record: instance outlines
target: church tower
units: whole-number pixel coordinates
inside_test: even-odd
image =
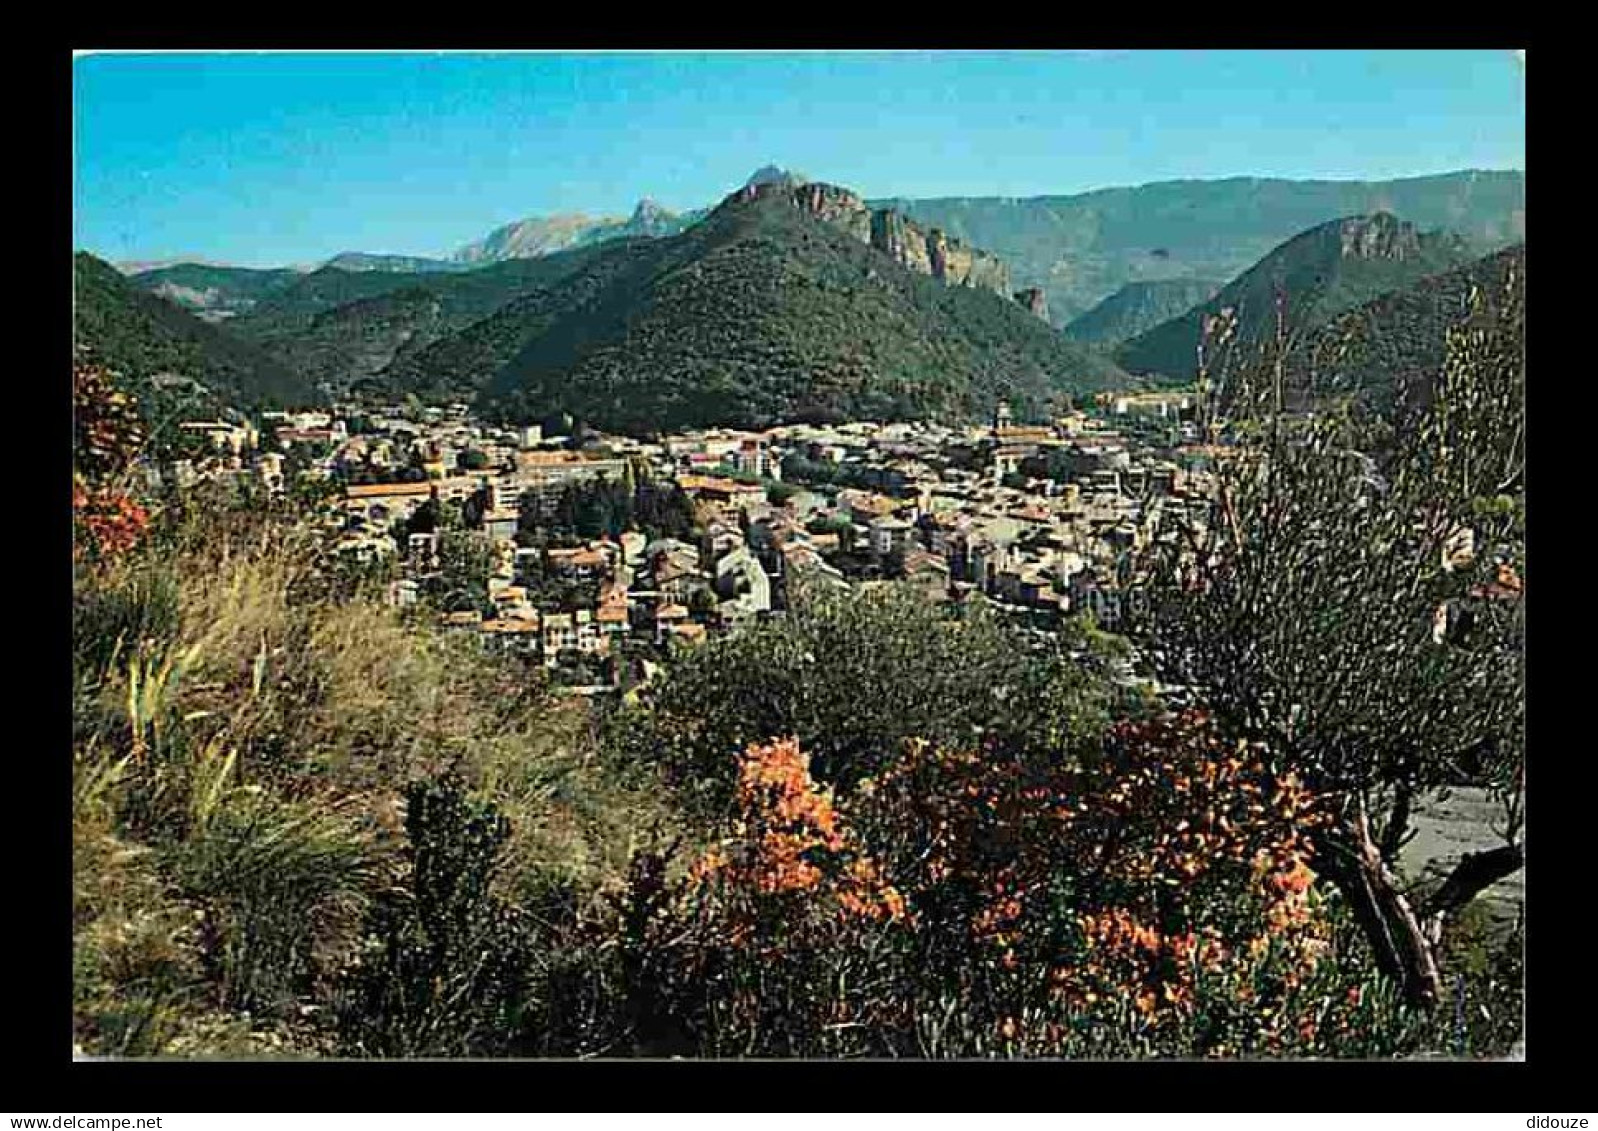
[[[1001,434],[1012,427],[1013,421],[1010,407],[1007,401],[1001,399],[996,406],[994,415],[993,428],[995,435]]]

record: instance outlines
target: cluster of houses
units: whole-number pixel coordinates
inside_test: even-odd
[[[1225,453],[1199,444],[1187,393],[1108,396],[1095,415],[1075,411],[1047,425],[1017,425],[1002,403],[987,426],[956,429],[929,423],[789,425],[758,432],[717,429],[677,434],[655,442],[609,435],[582,447],[534,427],[494,428],[472,418],[464,407],[366,412],[357,430],[338,411],[267,414],[277,442],[266,452],[250,427],[209,421],[184,426],[209,437],[228,475],[253,475],[272,490],[282,489],[284,452],[305,444],[318,454],[314,472],[345,483],[332,536],[337,551],[364,560],[394,557],[401,576],[391,591],[395,603],[412,604],[439,568],[437,534],[395,539],[396,526],[430,500],[457,505],[493,553],[492,610],[460,610],[448,622],[554,665],[562,652],[609,656],[621,636],[694,643],[784,608],[789,579],[799,573],[837,587],[885,577],[909,581],[933,600],[961,600],[974,592],[1019,608],[1056,613],[1088,610],[1108,628],[1119,622],[1133,558],[1171,517],[1201,519],[1209,478],[1194,466]],[[622,484],[644,476],[673,483],[693,501],[699,531],[694,544],[631,532],[570,550],[537,551],[518,545],[518,534],[541,523],[569,484],[603,478]],[[588,608],[541,608],[528,574],[534,571],[585,581],[598,595]],[[1167,424],[1168,444],[1149,443],[1139,422]]]
[[[392,588],[396,603],[411,604],[438,567],[437,535],[411,535],[406,546],[395,541],[394,526],[430,499],[459,504],[494,555],[489,591],[494,613],[475,608],[446,614],[446,623],[555,667],[563,653],[613,657],[624,638],[692,644],[781,610],[795,575],[837,587],[883,578],[905,579],[934,601],[961,600],[976,592],[1010,606],[1058,615],[1084,609],[1109,628],[1120,622],[1131,562],[1168,517],[1201,518],[1208,476],[1192,467],[1205,452],[1186,416],[1191,405],[1178,395],[1114,401],[1101,416],[1075,412],[1046,426],[1015,424],[1002,404],[987,427],[959,429],[921,423],[780,426],[759,433],[717,429],[673,435],[655,443],[611,436],[582,449],[535,429],[490,429],[458,410],[426,418],[380,413],[334,444],[326,466],[346,480],[337,549],[361,558],[397,555],[403,576]],[[518,546],[518,533],[538,526],[568,484],[601,479],[630,484],[638,475],[674,483],[693,503],[698,528],[693,543],[630,532],[564,550]],[[533,579],[551,576],[585,583],[596,596],[587,607],[541,607]],[[1163,449],[1121,434],[1114,421],[1135,414],[1171,421],[1180,443]]]
[[[960,601],[977,594],[1019,612],[1056,616],[1084,611],[1110,630],[1121,626],[1136,588],[1135,564],[1152,541],[1174,541],[1182,524],[1201,529],[1214,491],[1214,467],[1237,450],[1200,441],[1190,393],[1105,394],[1092,414],[1073,411],[1045,425],[1018,425],[1002,403],[986,426],[953,428],[931,423],[790,424],[756,432],[715,429],[671,435],[656,442],[606,435],[582,444],[532,428],[494,428],[472,418],[464,408],[367,412],[356,429],[338,411],[267,414],[273,445],[248,424],[201,420],[181,426],[208,439],[213,452],[204,475],[255,479],[272,491],[283,490],[285,453],[303,445],[315,457],[304,471],[343,484],[328,530],[332,549],[360,561],[392,560],[391,601],[412,606],[442,573],[438,530],[410,531],[408,521],[426,504],[453,505],[491,562],[486,598],[440,614],[444,625],[553,669],[573,657],[615,678],[631,641],[647,641],[655,654],[732,631],[785,609],[794,579],[841,588],[887,579],[909,582],[933,602]],[[684,540],[631,530],[573,545],[525,545],[574,482],[632,484],[643,478],[673,485],[692,503],[694,532]],[[1441,642],[1460,629],[1462,604],[1439,608],[1433,636]],[[1518,594],[1519,577],[1503,570],[1474,598]],[[1446,562],[1467,564],[1475,551],[1466,531],[1448,545]],[[178,467],[179,482],[200,472]]]

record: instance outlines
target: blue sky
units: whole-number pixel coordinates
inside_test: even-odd
[[[115,260],[192,256],[254,266],[313,262],[345,250],[440,256],[512,219],[553,213],[626,214],[643,195],[676,210],[712,204],[770,162],[874,196],[1050,196],[1168,179],[1243,176],[1380,180],[1470,168],[1524,168],[1524,61],[1505,51],[1168,51],[471,54],[91,54],[74,60],[74,244]]]

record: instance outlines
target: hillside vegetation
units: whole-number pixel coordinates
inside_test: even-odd
[[[1207,301],[1221,289],[1221,283],[1186,278],[1151,282],[1129,283],[1069,323],[1063,331],[1068,337],[1082,342],[1113,346],[1136,336]]]
[[[1282,244],[1206,302],[1124,343],[1114,352],[1118,362],[1132,373],[1156,375],[1180,383],[1195,377],[1207,321],[1227,309],[1235,313],[1234,333],[1224,346],[1226,356],[1245,356],[1279,335],[1294,337],[1322,325],[1341,312],[1475,258],[1466,243],[1454,233],[1420,232],[1413,225],[1387,213],[1347,218],[1313,228]],[[1218,353],[1221,343],[1210,343],[1213,365],[1227,364]]]
[[[1075,195],[1026,198],[895,199],[872,203],[899,209],[918,222],[994,252],[1010,265],[1015,285],[1045,288],[1052,319],[1063,326],[1127,283],[1183,278],[1232,279],[1295,234],[1340,217],[1388,211],[1427,229],[1444,228],[1464,235],[1481,255],[1524,238],[1525,178],[1521,171],[1469,171],[1388,181],[1298,181],[1241,177],[1209,181],[1185,180],[1100,190]]]
[[[150,379],[159,374],[175,374],[201,383],[213,394],[203,400],[208,404],[233,403],[252,406],[304,404],[313,397],[312,388],[297,372],[222,327],[210,324],[171,302],[136,287],[109,264],[83,251],[74,255],[74,340],[105,363],[122,372],[147,399],[154,396]]]
[[[517,260],[473,270],[413,271],[318,269],[257,305],[249,314],[234,321],[230,328],[315,382],[346,390],[448,335],[490,315],[522,293],[556,283],[583,265],[591,253],[585,250],[533,260]]]
[[[606,429],[640,432],[716,423],[759,425],[785,418],[970,418],[987,412],[996,398],[1009,398],[1023,414],[1042,414],[1059,394],[1097,390],[1124,379],[1114,366],[1065,338],[1009,300],[975,288],[949,287],[905,270],[884,255],[774,197],[729,201],[681,236],[644,244],[625,261],[607,258],[590,269],[607,276],[597,283],[579,271],[562,284],[574,297],[554,316],[546,303],[504,312],[493,329],[475,335],[502,344],[525,332],[524,344],[487,383],[485,403],[503,416],[536,418],[559,409]],[[501,347],[472,354],[492,361],[503,355]],[[516,320],[531,313],[526,330]]]
[[[257,269],[190,263],[181,263],[136,273],[127,278],[137,288],[149,291],[209,319],[219,320],[247,312],[263,299],[292,285],[303,277],[303,272],[287,268]]]
[[[1522,243],[1452,270],[1423,278],[1412,285],[1381,296],[1344,313],[1314,331],[1289,351],[1285,359],[1288,391],[1311,402],[1354,398],[1382,414],[1411,411],[1427,402],[1436,377],[1445,362],[1449,332],[1465,324],[1476,300],[1488,300],[1503,291],[1512,272],[1525,277],[1525,247]]]

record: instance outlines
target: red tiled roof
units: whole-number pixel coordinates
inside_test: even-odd
[[[539,632],[539,624],[536,620],[516,619],[498,619],[481,622],[480,631],[491,634],[514,635],[532,634]]]
[[[431,494],[435,484],[428,482],[419,483],[402,483],[350,486],[346,488],[347,498],[370,498],[392,496],[410,496]]]

